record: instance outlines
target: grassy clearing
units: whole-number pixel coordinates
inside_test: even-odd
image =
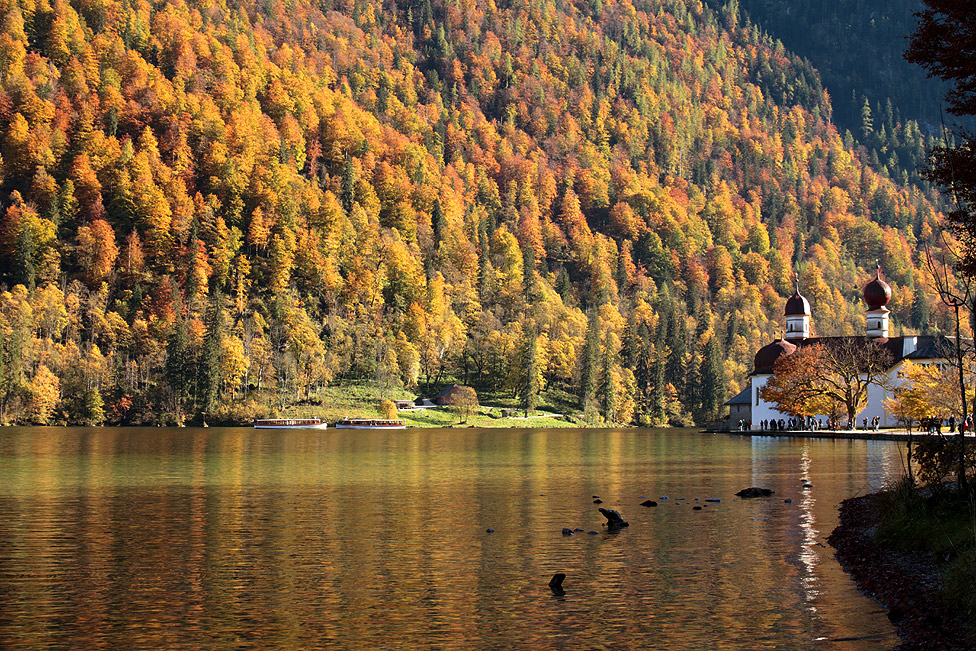
[[[255,418],[286,417],[304,418],[315,417],[331,422],[346,418],[380,418],[379,405],[384,400],[413,400],[417,394],[399,387],[388,388],[373,381],[324,388],[309,400],[289,405],[281,409],[272,409],[268,398],[253,397],[245,406],[240,403],[235,411],[213,415],[219,420],[245,425]],[[532,418],[502,418],[502,409],[518,409],[518,401],[510,396],[486,394],[478,397],[482,404],[464,423],[460,423],[458,415],[448,408],[440,407],[421,410],[403,410],[398,414],[410,427],[425,428],[464,427],[544,428],[577,427],[584,424],[576,415],[578,411],[573,396],[564,392],[553,391],[542,394],[539,407]]]
[[[943,597],[948,604],[961,608],[976,620],[976,497],[943,490],[920,489],[904,479],[885,491],[880,522],[876,535],[878,543],[887,547],[931,553],[935,559],[948,561],[943,587]]]

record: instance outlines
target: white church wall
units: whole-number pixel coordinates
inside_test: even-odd
[[[765,385],[771,376],[770,374],[753,375],[751,379],[752,389],[752,430],[759,430],[761,421],[765,420],[782,419],[787,420],[790,416],[781,412],[774,407],[774,405],[763,400],[759,396],[759,392]]]

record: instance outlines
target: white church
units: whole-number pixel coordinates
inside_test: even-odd
[[[800,347],[842,339],[849,339],[864,345],[881,345],[891,353],[892,365],[887,371],[891,387],[902,383],[899,372],[907,361],[922,363],[945,363],[946,352],[953,341],[943,336],[920,335],[889,337],[889,311],[886,307],[891,298],[891,287],[883,280],[880,267],[875,276],[864,288],[863,297],[867,306],[865,335],[853,337],[823,337],[811,336],[811,312],[808,300],[799,293],[799,289],[786,301],[784,337],[762,347],[754,357],[754,369],[744,390],[726,403],[730,410],[729,427],[736,430],[738,421],[751,423],[751,430],[759,430],[763,421],[790,419],[789,415],[779,411],[774,404],[764,401],[759,392],[773,375],[773,367],[781,356],[791,354]],[[881,427],[893,427],[899,424],[884,408],[884,401],[892,395],[881,386],[872,384],[868,388],[868,401],[866,407],[856,416],[859,424],[866,418],[869,424],[878,416]]]

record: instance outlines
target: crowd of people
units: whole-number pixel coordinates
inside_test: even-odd
[[[759,422],[759,431],[838,431],[840,423],[837,418],[821,418],[810,416],[784,419],[764,419]],[[951,434],[956,431],[957,420],[955,416],[951,416],[947,419],[935,418],[922,419],[920,423],[921,428],[926,430],[931,434],[942,434],[943,423]],[[869,430],[878,431],[880,424],[880,417],[876,416],[870,419],[863,417],[860,429],[856,419],[848,419],[846,423],[846,430]],[[964,433],[973,432],[973,417],[969,416],[959,424],[960,431]],[[741,418],[738,422],[738,431],[752,431],[752,422]]]
[[[933,418],[923,419],[920,423],[921,428],[925,429],[931,434],[942,434],[943,423],[947,426],[949,433],[955,433],[958,421],[959,431],[965,434],[973,431],[973,418],[971,415],[959,422],[954,415],[944,421],[940,418]]]

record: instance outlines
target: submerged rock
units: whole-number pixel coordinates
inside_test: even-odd
[[[642,502],[640,504],[641,506],[650,507],[655,507],[659,504],[655,501],[649,499]]]
[[[746,498],[766,497],[771,496],[774,492],[773,490],[765,488],[751,487],[739,491],[735,495],[739,497]]]

